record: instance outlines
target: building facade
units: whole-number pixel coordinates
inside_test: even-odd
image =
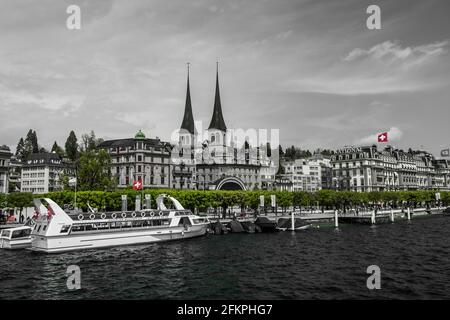
[[[448,160],[435,160],[431,154],[424,151],[416,151],[410,150],[407,152],[388,146],[382,150],[378,150],[376,145],[371,146],[359,147],[345,147],[336,151],[332,156],[333,176],[333,188],[338,190],[369,191],[407,190],[430,189],[439,189],[448,190],[450,186],[450,182],[448,174]]]
[[[60,156],[55,153],[37,153],[31,155],[26,161],[22,162],[21,179],[21,185],[20,192],[45,193],[55,191],[60,191],[63,189],[62,178],[64,174],[70,177],[75,175],[75,171],[74,167]]]
[[[0,147],[0,193],[8,193],[9,191],[9,181],[10,159],[12,155],[8,147]]]
[[[293,161],[284,162],[285,173],[280,175],[277,180],[277,189],[291,191],[305,191],[312,192],[324,189],[328,189],[331,188],[331,160],[320,156],[314,156],[314,157],[302,159],[297,159]]]
[[[145,134],[140,131],[132,138],[126,139],[108,140],[103,142],[96,148],[102,149],[108,152],[111,158],[111,169],[113,177],[115,177],[117,182],[117,187],[124,188],[132,186],[134,181],[141,181],[144,188],[170,188],[171,184],[170,149],[170,143],[162,142],[159,138],[153,139],[146,138]]]
[[[21,188],[21,182],[22,162],[19,160],[14,156],[12,156],[10,160],[9,169],[9,188],[10,192],[20,192]]]

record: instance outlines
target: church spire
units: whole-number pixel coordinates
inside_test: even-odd
[[[211,121],[208,129],[217,129],[222,131],[226,131],[227,130],[223,117],[221,105],[219,88],[218,67],[218,62],[216,62],[216,84],[215,97],[213,113]]]
[[[187,131],[192,134],[196,134],[192,109],[190,93],[189,76],[189,68],[190,64],[188,61],[187,66],[187,87],[186,98],[184,115],[183,120],[181,125],[181,129],[183,129]]]

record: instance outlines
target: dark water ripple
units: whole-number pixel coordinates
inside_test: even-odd
[[[212,236],[177,242],[84,251],[54,255],[44,255],[26,251],[0,251],[0,299],[247,299],[450,299],[450,235],[450,218],[434,217],[404,222],[375,226],[343,226],[338,230],[324,228],[297,233],[283,232],[271,234]],[[366,267],[373,264],[380,266],[382,275],[381,290],[368,290],[366,286]],[[81,267],[81,290],[69,291],[66,286],[66,268],[73,263]]]

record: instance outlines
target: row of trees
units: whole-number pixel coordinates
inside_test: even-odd
[[[225,208],[236,207],[258,209],[260,202],[260,196],[265,196],[265,204],[266,208],[271,206],[270,196],[275,194],[277,207],[285,210],[290,207],[318,207],[323,210],[337,208],[345,210],[358,207],[391,206],[396,208],[406,205],[415,207],[435,203],[435,191],[402,191],[368,192],[363,193],[326,190],[321,190],[313,193],[309,192],[265,191],[217,191],[148,189],[142,192],[128,189],[108,192],[102,191],[85,191],[77,192],[77,207],[86,208],[88,204],[101,210],[121,210],[121,195],[127,194],[128,198],[129,209],[133,208],[136,195],[150,194],[154,204],[154,200],[159,194],[164,193],[174,196],[184,206],[192,210],[196,208],[203,211],[209,208]],[[3,206],[18,207],[25,207],[24,203],[31,201],[32,195],[22,193],[23,197],[12,194],[5,196],[0,202]],[[52,199],[60,204],[74,205],[75,195],[74,191],[65,191],[61,192],[53,192],[43,195]],[[450,205],[450,192],[440,192],[442,205]]]
[[[325,156],[329,156],[335,153],[333,150],[323,149],[318,149],[312,152],[309,150],[304,150],[298,147],[293,146],[289,147],[288,146],[284,152],[283,149],[280,144],[279,149],[279,153],[280,159],[285,159],[283,160],[291,161],[297,159],[307,158],[312,156],[314,154],[320,154]]]
[[[96,137],[94,130],[87,134],[82,134],[80,144],[74,131],[71,130],[63,148],[58,145],[56,140],[53,145],[51,151],[67,159],[76,170],[77,182],[77,186],[78,190],[113,190],[116,184],[113,180],[110,168],[111,159],[108,153],[102,150],[98,151],[95,149],[104,140]],[[16,149],[16,156],[21,162],[25,160],[34,153],[49,152],[44,148],[39,146],[36,131],[30,129],[25,140],[21,138]],[[73,174],[60,174],[61,185],[68,191],[74,188],[70,186],[69,181]],[[15,187],[11,185],[11,193]]]
[[[96,146],[101,143],[104,139],[97,138],[94,132],[82,134],[81,139],[81,143],[78,143],[78,139],[74,131],[71,130],[65,144],[63,149],[55,140],[50,151],[65,157],[72,161],[78,160],[82,153],[95,150]],[[36,131],[30,129],[27,134],[25,139],[21,138],[20,139],[17,145],[15,154],[17,158],[22,161],[26,160],[31,154],[37,153],[48,152],[46,148],[39,145]]]

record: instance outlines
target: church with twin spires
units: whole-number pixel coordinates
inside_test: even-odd
[[[172,188],[179,189],[220,190],[249,190],[272,189],[275,178],[275,170],[270,158],[270,147],[263,146],[252,146],[246,138],[244,143],[238,144],[237,131],[228,129],[223,116],[220,94],[218,65],[217,63],[215,93],[212,116],[208,128],[204,133],[198,132],[195,126],[190,90],[190,77],[188,64],[186,98],[183,119],[178,134],[178,144],[173,147],[171,156],[172,168]]]

